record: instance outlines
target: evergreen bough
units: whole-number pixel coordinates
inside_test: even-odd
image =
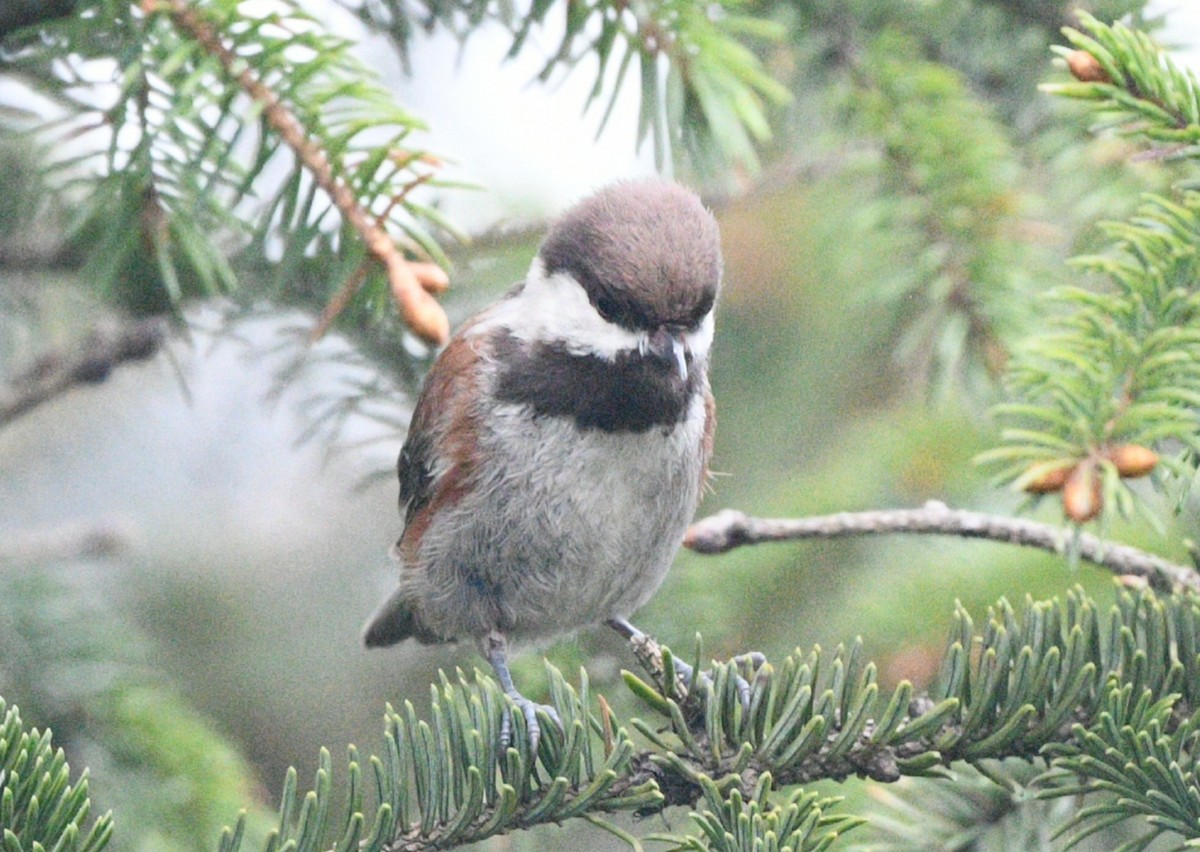
[[[1106,251],[1075,258],[1073,265],[1103,286],[1062,285],[1046,297],[1056,311],[1045,330],[1019,348],[1005,376],[1012,400],[997,407],[1003,444],[980,459],[997,467],[999,479],[1036,494],[1061,492],[1068,519],[1085,523],[1109,508],[1128,518],[1139,504],[1127,480],[1152,472],[1163,485],[1170,476],[1182,485],[1181,498],[1194,477],[1200,450],[1196,427],[1200,408],[1200,184],[1190,178],[1176,183],[1174,195],[1148,194],[1132,217],[1100,226],[1110,242]],[[1098,118],[1097,128],[1113,128],[1160,159],[1193,163],[1200,155],[1200,83],[1193,72],[1180,68],[1145,35],[1119,24],[1109,27],[1081,12],[1086,31],[1064,30],[1075,51],[1063,50],[1080,80],[1043,87],[1050,92],[1090,102]],[[1141,517],[1157,526],[1154,515],[1146,510]]]
[[[90,808],[86,770],[73,784],[63,749],[53,749],[51,731],[24,728],[17,707],[8,707],[0,698],[0,847],[6,852],[98,852],[106,846],[113,832],[112,817],[107,814],[89,824]]]
[[[921,697],[907,681],[880,696],[875,665],[863,659],[862,644],[795,652],[779,663],[717,662],[691,694],[681,690],[669,648],[645,656],[652,683],[626,671],[625,681],[655,715],[620,725],[602,698],[591,699],[586,672],[581,671],[578,691],[548,665],[550,701],[564,722],[561,732],[548,718],[537,755],[530,754],[517,713],[514,746],[502,751],[497,746],[506,698],[491,679],[477,672],[433,687],[430,719],[419,719],[411,704],[387,712],[383,752],[364,761],[350,748],[348,801],[331,802],[331,757],[323,751],[314,789],[297,800],[295,771],[288,774],[278,823],[265,849],[410,850],[446,848],[521,828],[625,810],[644,815],[672,806],[694,807],[694,836],[649,835],[687,850],[821,849],[862,822],[860,817],[834,812],[835,800],[804,791],[802,785],[857,776],[890,783],[904,777],[942,776],[950,765],[965,763],[1002,779],[995,762],[1010,758],[1043,762],[1046,770],[1030,784],[1042,798],[1105,794],[1066,822],[1081,837],[1120,820],[1144,816],[1150,838],[1169,831],[1186,839],[1200,838],[1200,796],[1193,767],[1200,731],[1200,600],[1189,593],[1160,597],[1150,590],[1120,592],[1108,608],[1076,589],[1063,600],[1026,601],[1019,613],[1003,599],[989,610],[980,628],[963,608],[957,608],[936,686]],[[220,852],[243,849],[241,823],[222,838]],[[738,689],[738,674],[750,676],[748,702]],[[341,839],[332,848],[320,845],[328,830]]]
[[[53,104],[54,118],[24,112],[0,122],[25,145],[68,152],[51,159],[42,177],[52,193],[67,201],[74,244],[89,260],[81,275],[112,301],[143,314],[177,309],[189,298],[235,293],[244,275],[268,278],[254,295],[325,309],[321,330],[345,313],[345,330],[390,323],[395,297],[408,328],[434,343],[444,340],[447,320],[427,294],[444,288],[444,277],[405,272],[406,262],[448,264],[442,244],[463,235],[415,190],[426,184],[465,189],[441,175],[441,158],[418,141],[426,122],[398,104],[379,76],[353,56],[353,43],[331,33],[295,0],[259,4],[238,0],[80,0],[70,16],[49,8],[41,25],[6,34],[6,70]],[[665,2],[534,3],[529,15],[518,15],[509,2],[451,2],[354,4],[364,23],[393,37],[404,51],[415,27],[443,26],[463,39],[486,22],[500,22],[512,31],[511,57],[555,10],[567,12],[563,40],[538,76],[542,81],[594,54],[601,61],[588,104],[607,94],[606,119],[635,66],[641,81],[639,140],[652,134],[659,163],[686,153],[710,168],[733,163],[757,170],[757,146],[770,138],[767,108],[788,98],[744,40],[777,40],[782,30],[768,21],[738,13],[736,0],[700,6],[688,0]]]

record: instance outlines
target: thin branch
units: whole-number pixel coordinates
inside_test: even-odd
[[[170,0],[166,7],[171,19],[180,30],[192,38],[220,63],[226,74],[261,105],[266,120],[330,199],[344,219],[360,236],[368,250],[386,269],[391,289],[404,320],[412,330],[426,340],[436,344],[444,343],[449,335],[449,322],[444,310],[430,294],[444,288],[441,279],[423,277],[416,272],[388,234],[359,202],[349,185],[334,174],[328,157],[320,145],[308,136],[304,127],[275,92],[254,74],[250,66],[225,44],[216,30],[183,0]],[[349,300],[352,291],[337,296],[318,326],[326,329],[335,316],[329,313]],[[148,12],[163,8],[163,4],[150,0],[143,1]],[[351,275],[346,287],[352,287],[366,276]]]
[[[55,19],[69,17],[75,13],[76,0],[0,0],[0,38],[4,38],[19,29],[28,26],[47,23]]]
[[[129,547],[136,532],[126,524],[107,522],[81,522],[5,533],[0,538],[0,564],[7,563],[21,565],[82,559],[96,559],[117,556]]]
[[[146,359],[158,351],[163,341],[165,326],[161,320],[154,318],[118,326],[104,325],[96,327],[78,349],[47,352],[6,388],[0,387],[0,426],[5,425],[47,401],[65,392],[77,384],[96,384],[104,381],[115,367],[127,361]]]
[[[929,501],[919,509],[900,509],[844,513],[800,519],[754,519],[734,510],[725,510],[695,523],[688,531],[684,545],[701,554],[722,553],[744,545],[792,540],[900,533],[942,535],[985,539],[1036,548],[1061,555],[1075,546],[1081,558],[1121,575],[1143,578],[1158,590],[1175,591],[1182,589],[1200,592],[1200,573],[1188,566],[1174,563],[1131,546],[1107,542],[1093,535],[1034,521],[950,509],[939,501]]]

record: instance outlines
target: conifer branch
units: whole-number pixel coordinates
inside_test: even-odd
[[[881,209],[898,234],[912,233],[915,239],[910,255],[873,288],[896,319],[889,348],[895,360],[909,371],[913,385],[919,388],[973,379],[983,372],[990,384],[1002,371],[1007,358],[1008,337],[1028,300],[1028,266],[1037,253],[1016,241],[1022,195],[1013,176],[1019,171],[1007,128],[994,114],[994,108],[974,92],[963,75],[941,63],[926,60],[917,41],[889,30],[850,64],[856,87],[853,102],[858,119],[880,146]]]
[[[70,771],[63,750],[52,748],[52,736],[49,730],[26,729],[16,707],[9,707],[0,697],[0,839],[6,852],[20,852],[50,849],[77,852],[98,852],[108,844],[113,832],[112,814],[106,814],[88,824],[91,807],[86,769],[72,784]]]
[[[8,532],[0,545],[0,564],[6,563],[20,565],[88,558],[103,558],[117,555],[128,548],[131,537],[130,530],[118,524],[106,523],[75,523],[57,525],[52,527]]]
[[[444,343],[449,336],[449,322],[445,312],[429,293],[444,290],[446,283],[444,277],[417,274],[379,222],[364,209],[348,184],[335,175],[325,152],[271,88],[223,42],[217,31],[183,0],[168,0],[169,13],[176,26],[200,44],[207,53],[217,59],[227,75],[234,80],[261,106],[266,120],[330,199],[349,225],[356,231],[368,250],[386,269],[391,289],[403,317],[411,329],[427,341],[437,344]],[[366,276],[354,275],[328,305],[317,326],[315,337],[324,334]],[[162,8],[162,0],[146,0],[147,13]]]
[[[1200,79],[1192,70],[1180,66],[1146,34],[1118,22],[1110,27],[1081,9],[1078,14],[1083,29],[1064,28],[1063,32],[1074,48],[1056,47],[1055,51],[1064,57],[1077,82],[1044,84],[1042,91],[1093,102],[1106,112],[1106,126],[1118,126],[1124,135],[1135,136],[1171,146],[1169,156],[1194,158],[1200,155],[1195,146],[1200,140]]]
[[[35,25],[57,18],[65,17],[73,13],[78,0],[0,0],[0,38],[4,38],[11,33],[23,27]]]
[[[1107,251],[1074,259],[1075,266],[1104,278],[1103,286],[1066,285],[1053,289],[1050,298],[1061,311],[1016,350],[1005,380],[1012,400],[994,409],[1002,423],[1001,444],[978,459],[997,466],[997,479],[1036,494],[1060,493],[1065,517],[1080,524],[1113,510],[1128,518],[1139,505],[1126,480],[1151,473],[1160,488],[1173,478],[1184,492],[1195,476],[1200,447],[1195,425],[1200,409],[1200,294],[1196,284],[1200,233],[1200,182],[1181,183],[1173,197],[1149,195],[1127,221],[1106,222],[1100,227],[1109,240]],[[1074,49],[1060,48],[1076,81],[1044,86],[1043,90],[1089,102],[1102,128],[1113,128],[1123,135],[1174,146],[1173,157],[1196,159],[1200,151],[1200,78],[1175,64],[1147,35],[1120,24],[1109,26],[1080,11],[1084,31],[1063,30]]]
[[[701,554],[719,554],[744,545],[795,540],[906,533],[977,538],[1035,548],[1062,555],[1075,547],[1081,558],[1121,575],[1142,578],[1159,590],[1170,591],[1186,589],[1200,593],[1200,574],[1192,567],[1175,563],[1131,546],[1104,541],[1094,535],[1034,521],[962,510],[952,510],[939,501],[930,501],[920,508],[837,513],[832,515],[795,519],[772,519],[752,518],[735,510],[725,510],[694,523],[686,535],[684,545]]]
[[[861,776],[883,781],[936,774],[955,762],[1046,756],[1052,760],[1045,796],[1109,787],[1148,791],[1120,813],[1152,816],[1151,825],[1180,830],[1179,808],[1191,808],[1193,751],[1200,740],[1194,722],[1183,723],[1200,705],[1200,599],[1189,593],[1158,598],[1148,590],[1122,592],[1107,612],[1078,590],[1062,601],[1026,602],[1020,615],[1004,600],[989,610],[981,630],[961,607],[957,610],[938,681],[928,696],[915,696],[908,681],[881,697],[874,664],[864,660],[862,643],[795,653],[776,666],[751,658],[716,664],[686,689],[669,648],[641,643],[636,650],[654,685],[626,671],[624,681],[657,717],[657,721],[629,720],[640,742],[616,722],[605,701],[593,710],[585,671],[576,691],[549,665],[549,700],[564,721],[561,730],[547,719],[537,754],[530,753],[521,714],[513,714],[513,745],[501,752],[497,735],[508,699],[491,679],[478,674],[433,686],[431,719],[421,720],[407,701],[401,713],[388,709],[384,754],[371,760],[376,801],[366,805],[358,752],[350,748],[350,799],[333,825],[342,840],[336,848],[404,852],[451,847],[520,828],[612,811],[650,813],[675,804],[697,807],[696,828],[718,850],[758,848],[724,840],[720,825],[754,824],[756,837],[786,826],[798,833],[796,848],[815,848],[858,823],[857,818],[828,813],[834,803],[793,790],[783,805],[771,806],[767,794],[818,780]],[[314,791],[297,814],[295,772],[288,775],[278,826],[268,848],[316,845],[331,816],[329,755],[323,751]],[[1138,739],[1145,732],[1163,769],[1152,779],[1111,751],[1113,737]],[[241,823],[222,838],[221,852],[240,849]],[[671,838],[686,848],[702,848],[686,838]],[[800,812],[799,823],[784,818],[793,807]],[[1200,836],[1199,820],[1184,835]]]
[[[78,347],[44,353],[26,370],[14,378],[7,387],[0,387],[0,427],[78,385],[103,382],[115,367],[127,362],[149,358],[161,347],[165,331],[163,323],[152,318],[116,326],[97,326]]]
[[[415,4],[399,0],[383,0],[368,4],[338,0],[369,25],[390,35],[407,65],[409,43],[414,32],[440,27],[464,41],[486,20],[506,28],[512,35],[509,58],[519,55],[537,29],[556,17],[561,21],[546,29],[562,33],[536,78],[547,82],[560,68],[574,69],[585,56],[598,58],[595,79],[585,109],[604,101],[600,130],[607,124],[631,67],[640,77],[638,144],[651,138],[657,165],[663,169],[671,154],[683,149],[700,169],[714,171],[732,164],[755,172],[760,165],[756,147],[771,140],[769,109],[789,103],[792,94],[771,73],[747,43],[751,39],[768,44],[782,39],[784,28],[767,16],[748,16],[739,0],[719,0],[711,4],[677,3],[632,3],[627,0],[599,0],[593,3],[559,3],[541,0],[526,8],[492,0],[453,0]]]

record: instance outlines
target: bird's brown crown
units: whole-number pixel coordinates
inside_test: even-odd
[[[722,263],[717,222],[693,192],[659,178],[616,183],[568,210],[551,229],[538,252],[549,274],[564,272],[571,274],[586,291],[591,302],[605,319],[632,330],[652,330],[666,325],[694,329],[712,308],[720,282]]]

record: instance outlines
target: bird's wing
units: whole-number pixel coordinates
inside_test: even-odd
[[[434,363],[419,395],[397,465],[400,487],[400,507],[406,526],[392,553],[401,564],[402,583],[371,616],[364,629],[363,640],[368,647],[390,646],[413,636],[423,643],[443,642],[449,638],[429,629],[422,621],[406,579],[424,570],[416,558],[420,539],[437,509],[458,498],[475,462],[473,448],[479,407],[476,401],[481,359],[474,341],[460,335],[453,338]]]
[[[714,434],[716,426],[716,411],[715,400],[705,381],[704,393],[705,413],[704,430],[701,445],[701,460],[700,483],[701,493],[709,489],[711,484],[712,474],[709,466],[712,456],[714,445]]]
[[[405,519],[405,530],[397,546],[401,559],[407,563],[436,509],[459,500],[478,460],[478,432],[480,413],[480,384],[483,380],[481,347],[485,345],[485,338],[459,333],[443,350],[427,377],[414,411],[407,438],[401,450],[397,466],[400,485],[400,507]]]

